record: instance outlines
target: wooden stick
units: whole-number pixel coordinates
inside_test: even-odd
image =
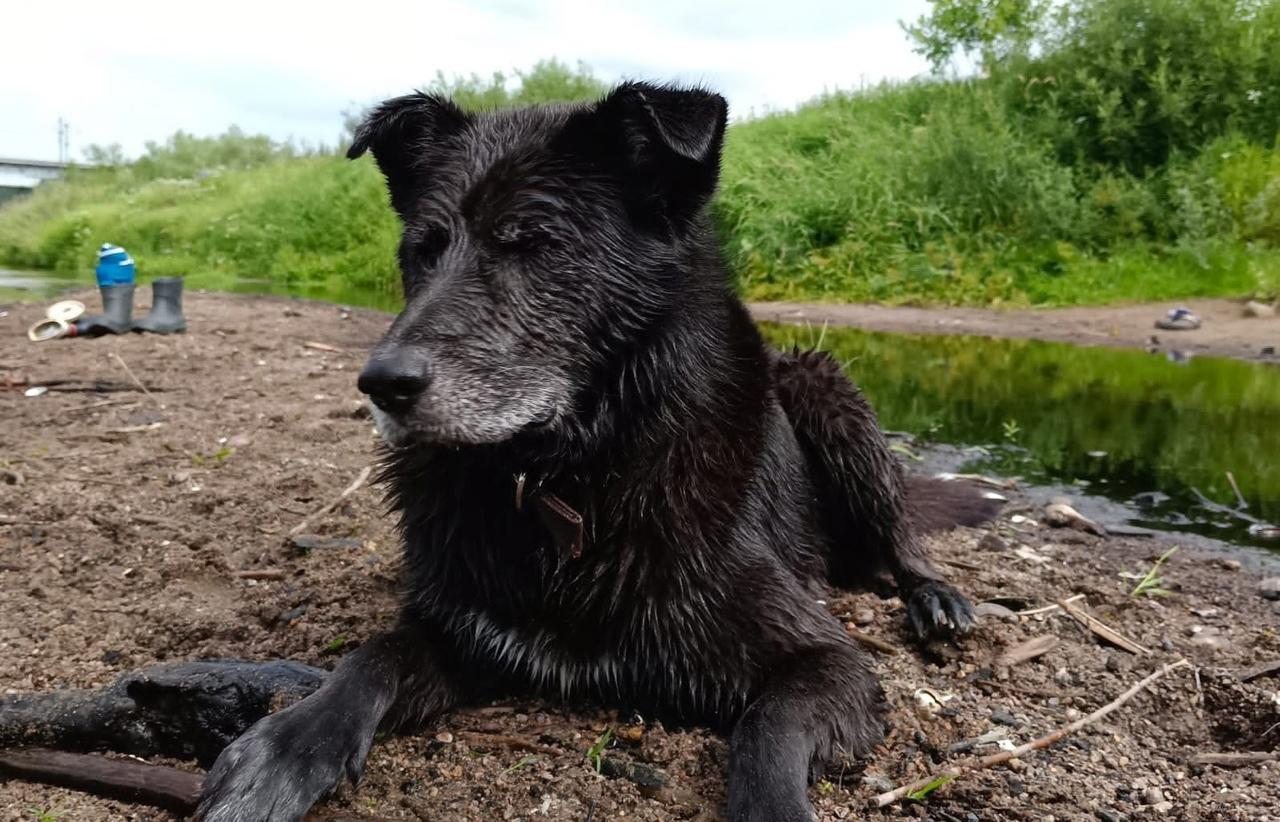
[[[304,348],[331,353],[345,353],[344,349],[324,343],[315,341],[308,341],[303,344]]]
[[[0,772],[6,776],[64,787],[130,802],[136,802],[164,808],[181,813],[191,813],[198,801],[204,776],[166,766],[154,765],[131,760],[109,759],[100,755],[80,754],[35,748],[0,753]]]
[[[134,384],[153,402],[159,405],[150,391],[139,379],[124,360],[118,353],[113,351],[109,353],[123,368]]]
[[[1228,469],[1226,476],[1237,498],[1239,509],[1247,509],[1248,505],[1247,501],[1242,494],[1234,476],[1232,472]]]
[[[882,640],[864,633],[853,627],[846,625],[846,632],[851,638],[876,650],[886,654],[894,654],[898,653],[898,649],[894,646]]]
[[[1010,750],[972,760],[944,770],[926,778],[875,796],[870,803],[872,807],[880,808],[892,804],[941,780],[950,781],[968,772],[993,767],[1048,747],[1080,729],[1101,719],[1118,709],[1140,692],[1162,677],[1177,669],[1191,666],[1185,658],[1174,663],[1163,666],[1132,686],[1110,703],[1064,727]]]
[[[1258,678],[1276,674],[1280,674],[1280,660],[1273,660],[1253,667],[1240,672],[1237,677],[1242,681],[1246,683]]]
[[[515,736],[503,734],[493,734],[476,731],[460,731],[455,735],[460,739],[468,740],[469,744],[478,745],[497,746],[515,750],[519,750],[551,756],[558,756],[565,755],[565,751]]]
[[[235,578],[250,580],[280,580],[285,578],[285,571],[281,569],[252,569],[234,572]]]
[[[121,406],[118,410],[123,410],[140,404],[139,402],[126,397],[109,399],[70,409],[59,413],[65,415],[82,413],[96,410],[110,406]]]
[[[288,532],[290,536],[300,533],[307,529],[315,520],[331,511],[339,504],[357,490],[366,482],[373,470],[373,465],[365,467],[346,489],[345,488],[337,498],[314,512],[296,525]]]
[[[1062,607],[1056,603],[1049,605],[1017,612],[1017,616],[1033,616],[1052,612],[1060,609]],[[1072,603],[1086,598],[1084,594],[1077,594],[1066,599],[1065,602]]]
[[[1280,760],[1280,752],[1227,752],[1225,753],[1207,753],[1192,755],[1188,760],[1188,764],[1195,765],[1212,765],[1224,767],[1236,767]]]
[[[1057,602],[1066,612],[1100,638],[1120,648],[1136,655],[1152,655],[1150,650],[1125,637],[1096,618],[1066,600],[1061,600]]]

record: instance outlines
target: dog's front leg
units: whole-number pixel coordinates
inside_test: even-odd
[[[836,750],[855,756],[867,754],[883,737],[884,695],[861,651],[849,644],[836,646],[799,653],[779,661],[765,685],[738,722],[730,741],[731,761],[728,788],[728,819],[732,822],[808,822],[816,818],[807,796],[807,786],[824,768]]]
[[[283,822],[301,819],[315,802],[332,792],[345,774],[353,783],[358,780],[375,733],[391,719],[411,715],[422,720],[449,707],[455,700],[428,632],[418,625],[403,623],[396,630],[378,636],[344,658],[322,686],[308,698],[260,720],[221,753],[205,781],[197,817],[208,822]]]

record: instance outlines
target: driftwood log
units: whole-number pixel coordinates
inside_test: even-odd
[[[94,690],[70,690],[0,698],[0,749],[39,747],[73,751],[111,751],[143,757],[160,756],[198,761],[206,769],[226,746],[262,717],[310,694],[322,684],[326,671],[292,661],[252,662],[236,660],[213,660],[157,665],[127,674],[105,688]]]

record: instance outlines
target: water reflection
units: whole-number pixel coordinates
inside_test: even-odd
[[[890,335],[847,329],[813,329],[765,324],[765,334],[779,346],[821,344],[838,357],[873,402],[885,426],[928,439],[962,445],[985,445],[964,470],[1022,477],[1033,483],[1075,483],[1093,493],[1132,503],[1134,524],[1198,532],[1239,543],[1278,546],[1249,533],[1249,523],[1208,507],[1194,493],[1199,490],[1211,504],[1237,505],[1227,474],[1230,470],[1249,505],[1246,513],[1267,522],[1280,521],[1280,367],[1201,357],[1182,365],[1145,353],[1030,341],[948,336]]]

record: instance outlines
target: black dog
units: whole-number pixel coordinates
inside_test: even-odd
[[[200,812],[209,822],[298,819],[345,776],[357,780],[376,731],[415,725],[456,705],[522,689],[650,709],[731,732],[728,815],[731,820],[804,820],[812,817],[805,786],[837,750],[864,755],[882,738],[883,696],[866,657],[817,600],[825,584],[852,585],[889,570],[918,632],[966,631],[971,607],[932,567],[915,537],[922,523],[908,508],[906,483],[867,404],[830,358],[818,353],[780,354],[767,348],[732,289],[705,212],[717,181],[727,103],[713,92],[631,83],[598,102],[471,115],[435,96],[413,95],[384,102],[361,126],[348,156],[373,152],[405,228],[399,252],[406,303],[359,378],[389,447],[384,477],[401,518],[408,586],[398,624],[345,658],[322,688],[304,701],[259,722],[221,754],[207,781]],[[938,485],[912,488],[937,525],[986,516],[979,495]]]

